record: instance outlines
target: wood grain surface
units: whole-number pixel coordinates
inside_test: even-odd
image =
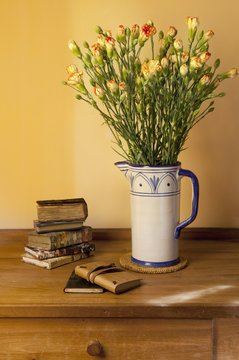
[[[216,319],[213,326],[214,328],[214,346],[215,360],[235,360],[239,359],[239,319]]]
[[[95,256],[89,259],[67,265],[51,270],[47,270],[22,262],[23,245],[27,240],[27,231],[0,231],[0,317],[100,317],[110,317],[193,318],[205,319],[239,317],[239,242],[232,241],[198,240],[184,239],[180,240],[180,254],[189,260],[189,265],[184,270],[169,274],[141,274],[142,285],[125,293],[118,295],[107,292],[100,294],[64,294],[63,289],[72,271],[76,265],[89,261],[98,261],[102,260],[119,263],[119,257],[130,250],[131,244],[127,237],[118,240],[110,239],[95,239],[96,249]]]
[[[0,359],[15,360],[37,359],[52,360],[60,359],[75,360],[84,360],[93,358],[87,352],[87,345],[96,339],[100,342],[102,349],[100,356],[93,357],[99,359],[122,360],[182,360],[197,359],[210,360],[212,348],[211,320],[183,320],[166,319],[160,320],[150,319],[48,319],[0,319]]]
[[[93,358],[87,352],[87,347],[97,340],[103,348],[99,355],[93,357],[98,359],[151,360],[190,360],[194,359],[213,360],[239,360],[239,243],[237,230],[213,230],[192,231],[184,234],[180,240],[180,255],[186,257],[189,261],[188,267],[175,273],[151,275],[141,273],[142,282],[141,286],[119,295],[113,294],[107,291],[101,294],[65,294],[63,289],[75,265],[90,261],[101,261],[114,262],[119,266],[119,257],[131,250],[130,233],[128,229],[95,230],[94,240],[96,247],[95,257],[50,270],[23,263],[21,257],[24,245],[27,241],[27,230],[0,230],[0,359],[13,360],[52,360],[59,359],[76,360],[80,359],[84,360]]]

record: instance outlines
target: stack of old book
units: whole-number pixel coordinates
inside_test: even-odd
[[[24,246],[25,254],[22,255],[22,260],[27,263],[50,269],[79,260],[93,255],[95,247],[92,241],[92,227],[83,225],[88,215],[87,204],[83,198],[77,198],[75,199],[51,200],[37,201],[37,212],[38,220],[34,221],[34,226],[35,230],[28,233],[28,243]]]

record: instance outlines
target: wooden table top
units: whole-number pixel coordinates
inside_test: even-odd
[[[107,292],[100,294],[65,294],[63,289],[73,269],[79,262],[72,263],[52,270],[48,270],[22,262],[21,255],[24,251],[23,247],[27,240],[27,231],[0,231],[0,317],[116,317],[133,318],[137,317],[158,318],[198,318],[203,319],[239,317],[239,242],[228,240],[193,240],[189,237],[180,240],[180,255],[189,259],[189,265],[184,269],[175,273],[154,275],[148,274],[138,274],[142,279],[142,286],[118,295]],[[130,251],[131,243],[126,236],[111,238],[101,235],[94,241],[96,246],[95,254],[91,259],[81,260],[82,264],[89,261],[104,260],[119,263],[119,257]]]

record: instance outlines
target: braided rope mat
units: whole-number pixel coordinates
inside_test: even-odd
[[[136,272],[153,274],[168,273],[175,272],[180,270],[186,267],[188,263],[188,261],[186,258],[180,257],[180,260],[178,264],[166,267],[151,267],[139,265],[132,262],[131,257],[131,253],[127,253],[120,258],[120,262],[121,266],[129,270],[135,271]]]

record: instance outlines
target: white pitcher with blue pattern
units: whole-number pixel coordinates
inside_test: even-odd
[[[130,183],[131,205],[132,256],[131,258],[134,263],[145,266],[154,267],[162,267],[176,265],[179,261],[178,240],[181,229],[190,224],[195,218],[197,214],[198,206],[199,187],[197,178],[191,171],[181,169],[181,164],[162,166],[156,166],[132,165],[126,162],[118,162],[114,164],[123,172]],[[183,222],[179,223],[180,215],[180,181],[183,176],[187,176],[191,179],[193,187],[192,212],[191,216]]]

